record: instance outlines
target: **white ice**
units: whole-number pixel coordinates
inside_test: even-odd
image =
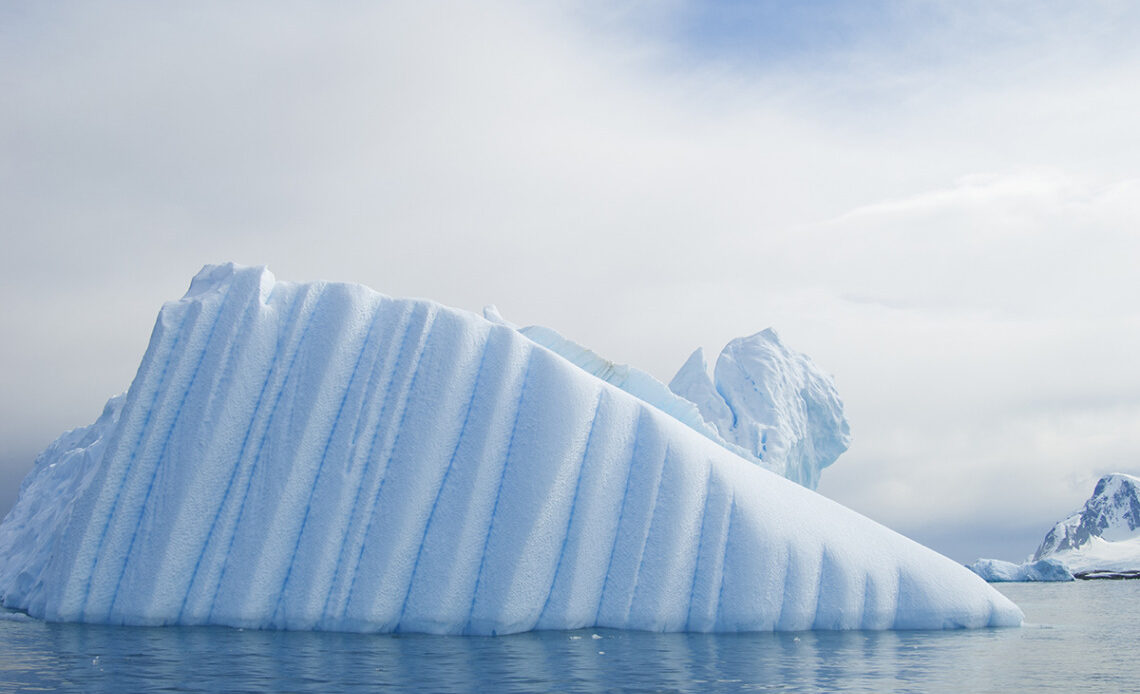
[[[753,335],[732,340],[719,354],[712,379],[701,348],[693,353],[669,384],[670,389],[696,404],[704,420],[712,424],[721,437],[743,450],[745,456],[754,459],[766,468],[812,489],[817,487],[822,469],[834,462],[850,445],[850,432],[833,379],[814,364],[810,358],[786,347],[773,329],[767,329]]]
[[[224,265],[204,268],[183,299],[164,306],[131,389],[91,427],[66,434],[39,457],[15,507],[0,527],[0,594],[5,605],[45,619],[128,624],[219,624],[244,627],[487,634],[594,626],[657,630],[710,631],[985,627],[1020,624],[1021,611],[966,568],[730,452],[666,413],[579,368],[506,326],[426,301],[394,300],[355,285],[278,283],[266,269]]]
[[[968,568],[988,582],[1059,582],[1075,580],[1073,574],[1063,562],[1055,559],[1045,559],[1017,564],[1005,561],[993,559],[979,559]]]

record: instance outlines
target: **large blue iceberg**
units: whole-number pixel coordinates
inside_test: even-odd
[[[0,593],[4,604],[50,620],[135,624],[219,624],[243,627],[488,634],[598,626],[655,630],[708,631],[986,627],[1020,624],[1021,611],[964,567],[733,453],[652,405],[592,375],[505,325],[427,301],[390,299],[358,285],[277,283],[267,270],[226,265],[205,267],[182,300],[164,305],[138,372],[126,396],[111,400],[96,424],[63,435],[38,458],[0,532]]]

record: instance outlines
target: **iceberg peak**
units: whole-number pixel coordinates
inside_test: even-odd
[[[497,306],[493,304],[489,304],[483,308],[483,317],[490,322],[498,324],[517,330],[518,326],[505,319],[501,314]]]
[[[718,356],[712,380],[702,349],[693,353],[670,383],[670,389],[697,404],[702,417],[713,426],[721,437],[744,450],[747,456],[769,469],[810,488],[817,487],[822,469],[833,463],[850,445],[850,431],[833,378],[818,368],[810,358],[785,346],[774,329],[768,328],[752,335],[731,340]]]
[[[239,274],[247,277],[256,278],[259,286],[259,297],[262,303],[267,302],[269,293],[276,283],[274,275],[266,266],[246,267],[233,262],[227,262],[219,264],[207,264],[194,276],[182,300],[190,300],[199,299],[208,293],[224,292]]]

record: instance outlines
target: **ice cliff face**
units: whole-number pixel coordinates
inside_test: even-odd
[[[1093,494],[1080,510],[1054,526],[1048,533],[1034,555],[1034,559],[1052,557],[1064,561],[1075,571],[1104,570],[1140,570],[1140,478],[1120,473],[1113,473],[1103,477],[1097,482]]]
[[[57,550],[56,544],[65,533],[72,512],[72,503],[90,484],[100,469],[109,435],[115,431],[126,395],[118,395],[108,401],[101,416],[91,425],[66,432],[37,456],[33,469],[21,485],[18,503],[13,507],[0,526],[0,599],[6,594],[22,595],[34,590],[34,581],[44,573],[46,562]]]
[[[712,425],[722,438],[739,447],[766,468],[812,489],[817,486],[822,469],[836,460],[850,445],[850,432],[833,379],[817,367],[807,356],[787,348],[772,329],[768,329],[754,335],[733,340],[721,352],[715,366],[715,381],[711,378],[702,349],[696,349],[669,384],[672,391],[696,404],[704,420]]]
[[[164,305],[134,382],[93,426],[65,434],[38,458],[16,505],[0,527],[0,594],[4,604],[47,619],[130,624],[219,624],[245,627],[488,634],[591,626],[706,631],[979,627],[1020,624],[1018,609],[965,568],[724,449],[671,416],[580,368],[508,327],[426,301],[394,300],[357,285],[278,283],[266,269],[227,266],[205,267],[182,300]]]

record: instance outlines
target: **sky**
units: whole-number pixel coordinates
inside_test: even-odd
[[[0,513],[9,508],[37,453],[62,431],[94,421],[107,398],[128,388],[162,302],[179,298],[201,265],[227,261],[269,266],[280,280],[326,279],[364,283],[388,295],[425,297],[475,312],[493,302],[512,323],[546,325],[616,361],[633,364],[667,381],[698,345],[714,356],[729,339],[769,327],[835,377],[855,437],[849,451],[824,472],[820,492],[963,562],[984,556],[1018,560],[1031,553],[1051,526],[1081,505],[1104,472],[1140,473],[1140,144],[1135,121],[1140,109],[1140,8],[1129,2],[924,1],[423,3],[189,2],[44,3],[0,1],[0,406]]]

